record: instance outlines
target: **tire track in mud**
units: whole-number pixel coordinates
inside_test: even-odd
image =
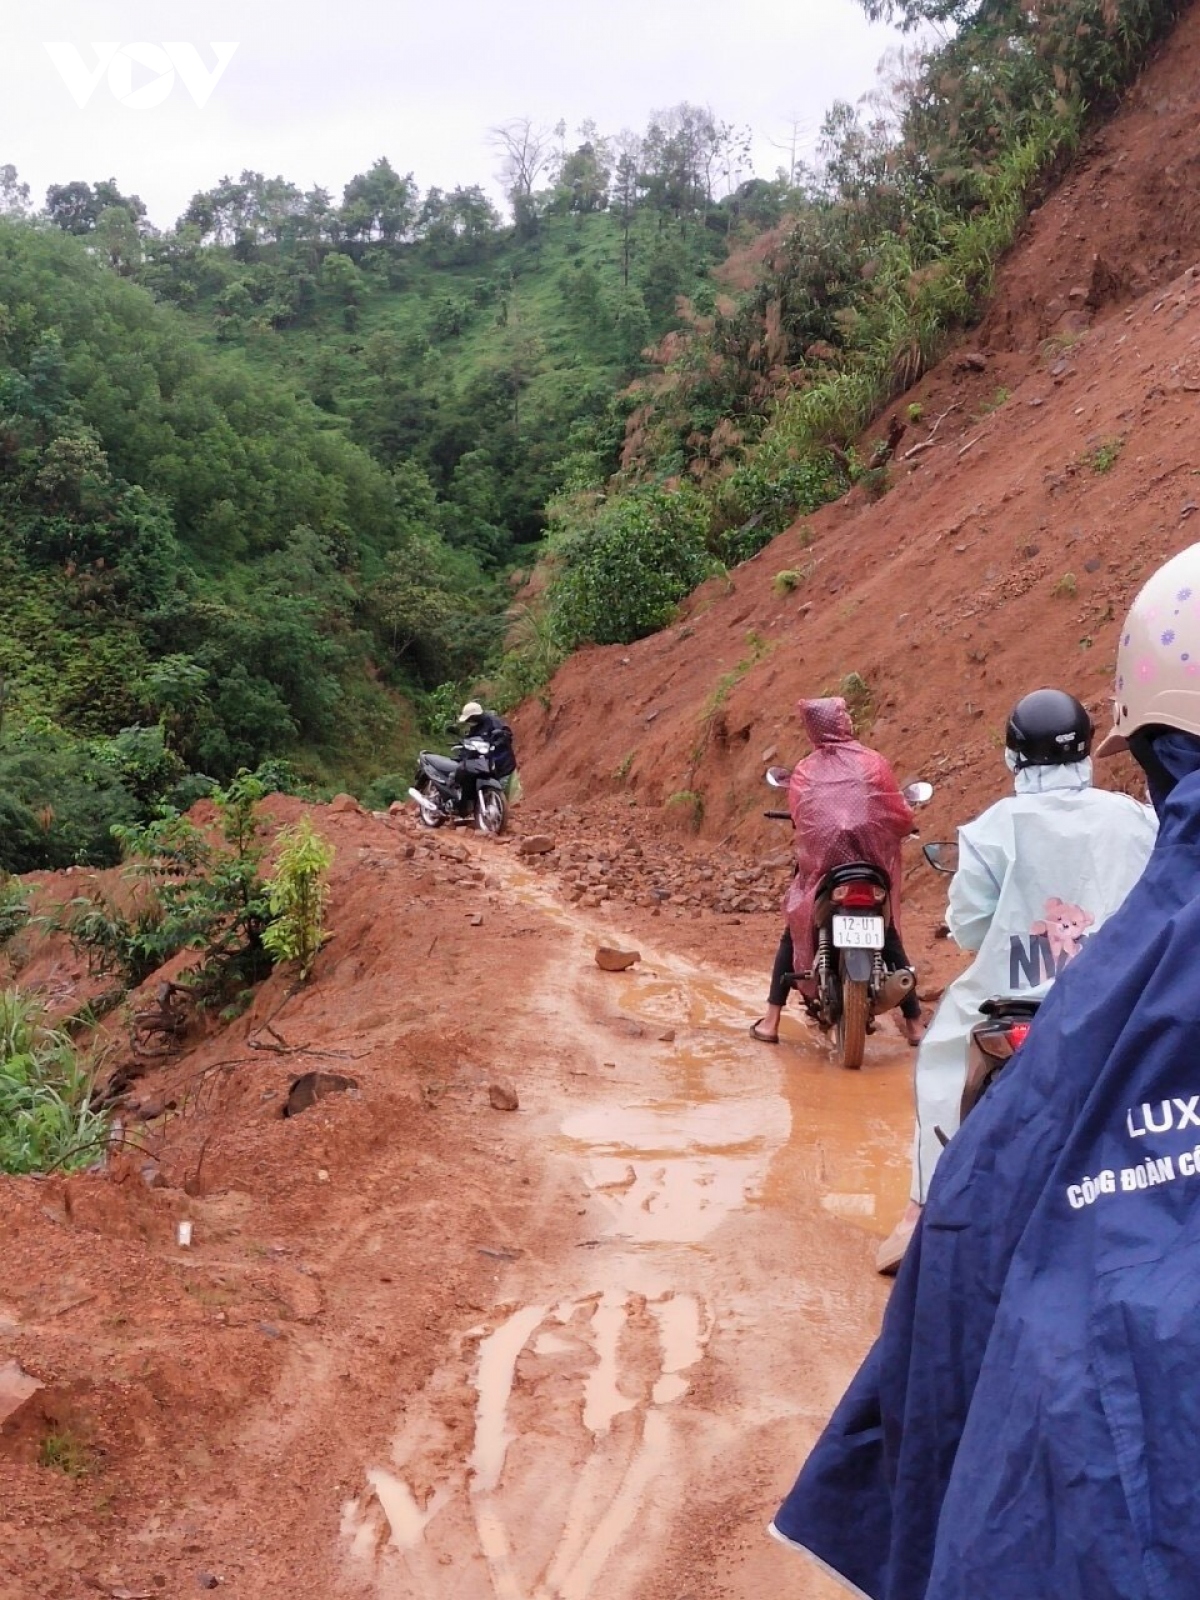
[[[724,1391],[755,1386],[755,1375],[738,1368],[737,1335],[769,1292],[728,1236],[735,1222],[762,1228],[773,1160],[786,1146],[792,1121],[786,1082],[796,1051],[765,1059],[742,1041],[754,996],[678,957],[646,956],[640,973],[605,978],[591,963],[591,950],[609,937],[599,922],[559,905],[539,882],[510,861],[502,868],[511,894],[557,920],[563,932],[565,983],[548,979],[529,1000],[526,1037],[512,1044],[534,1061],[540,1040],[562,1035],[598,1093],[587,1105],[544,1082],[539,1097],[558,1106],[532,1130],[574,1191],[589,1196],[579,1237],[542,1261],[522,1260],[504,1270],[494,1311],[463,1333],[428,1386],[404,1408],[385,1464],[367,1463],[363,1486],[342,1508],[345,1591],[391,1600],[642,1600],[656,1590],[656,1570],[684,1519],[689,1491],[699,1479],[716,1474],[737,1421]],[[774,1375],[764,1374],[757,1393],[747,1392],[747,1429],[760,1426],[790,1402],[769,1392]],[[807,1204],[844,1215],[853,1216],[857,1205],[829,1206],[818,1181]],[[799,1587],[795,1559],[782,1555],[792,1594],[828,1593]],[[663,1594],[719,1592],[685,1582]],[[719,1363],[711,1358],[719,1330],[725,1346]],[[668,1025],[677,1033],[668,1044],[654,1040]],[[834,1100],[850,1091],[835,1079]]]

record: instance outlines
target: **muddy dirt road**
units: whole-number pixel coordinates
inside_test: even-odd
[[[362,1486],[341,1508],[342,1592],[391,1600],[634,1600],[787,1595],[815,1600],[842,1591],[763,1535],[766,1520],[877,1325],[885,1291],[870,1269],[873,1247],[904,1203],[909,1054],[881,1030],[863,1074],[845,1074],[797,1021],[781,1049],[753,1045],[745,1033],[760,987],[643,944],[640,966],[619,976],[597,970],[592,953],[614,930],[600,917],[557,905],[551,891],[510,861],[503,870],[508,893],[556,928],[559,956],[525,998],[523,1024],[510,1052],[525,1064],[528,1113],[512,1125],[511,1138],[532,1145],[543,1161],[546,1208],[532,1207],[521,1231],[498,1245],[493,1306],[461,1330],[422,1393],[406,1397],[388,1450],[363,1462]],[[556,1090],[554,1073],[530,1080],[548,1041],[570,1044],[569,1097]]]
[[[749,1040],[778,924],[773,913],[728,918],[680,901],[582,905],[549,856],[537,871],[491,841],[419,833],[412,822],[328,807],[315,820],[335,845],[329,943],[303,990],[277,972],[242,1018],[210,1030],[135,1083],[125,1112],[155,1155],[91,1174],[3,1181],[0,1243],[0,1600],[72,1600],[145,1593],[181,1600],[205,1587],[247,1600],[829,1600],[831,1583],[764,1534],[769,1517],[878,1327],[888,1287],[873,1272],[874,1249],[902,1207],[907,1186],[911,1054],[884,1023],[860,1074],[841,1071],[815,1035],[791,1018],[779,1049]],[[357,1087],[281,1118],[294,1075],[312,1067],[349,1074]],[[70,1001],[80,977],[61,948],[33,950],[22,979]],[[642,951],[630,972],[601,972],[594,951],[613,942]],[[500,1077],[517,1087],[519,1111],[493,1110],[488,1089]],[[177,1246],[177,1223],[192,1221],[191,1246]],[[277,801],[281,822],[300,804]]]

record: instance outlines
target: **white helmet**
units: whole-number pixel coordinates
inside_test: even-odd
[[[475,701],[469,701],[462,709],[458,721],[464,723],[473,718],[478,717],[483,715],[483,708],[481,704]]]
[[[1128,737],[1143,728],[1162,725],[1200,736],[1200,544],[1194,544],[1173,557],[1148,579],[1131,607],[1122,631],[1117,661],[1114,727],[1096,750],[1096,756],[1109,756],[1127,748]]]

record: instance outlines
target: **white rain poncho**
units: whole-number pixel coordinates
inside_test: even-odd
[[[1090,760],[1073,765],[1025,768],[1015,773],[1015,791],[959,831],[959,866],[951,885],[947,920],[952,937],[966,950],[979,952],[970,968],[949,985],[921,1046],[916,1067],[917,1126],[914,1147],[912,1198],[923,1205],[942,1146],[935,1129],[949,1136],[957,1129],[970,1030],[981,1020],[979,1008],[989,998],[1004,996],[1041,997],[1085,941],[1117,910],[1142,873],[1155,842],[1157,823],[1153,810],[1127,796],[1092,788]]]

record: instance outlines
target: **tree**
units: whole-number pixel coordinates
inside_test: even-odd
[[[82,181],[76,180],[63,185],[51,185],[47,192],[46,213],[51,223],[67,232],[78,235],[87,234],[94,229],[98,215],[97,201],[91,185]]]
[[[536,125],[528,118],[520,118],[489,130],[489,142],[500,157],[502,180],[513,208],[514,220],[520,233],[529,234],[536,231],[537,215],[534,201],[535,187],[541,179],[551,177],[558,158],[554,130]]]
[[[401,178],[384,156],[373,164],[368,173],[355,175],[346,186],[339,214],[340,224],[348,237],[369,240],[378,239],[390,244],[410,237],[418,216],[419,193],[411,173]]]
[[[613,161],[608,141],[599,136],[594,123],[588,121],[579,130],[584,142],[562,159],[558,177],[555,199],[556,205],[580,216],[603,210],[608,203]]]
[[[22,217],[28,214],[30,197],[30,186],[20,181],[15,166],[9,163],[0,165],[0,215],[15,217]]]
[[[124,206],[106,206],[98,215],[94,235],[97,246],[113,270],[124,276],[132,275],[141,264],[143,257],[142,240],[135,219]]]
[[[643,164],[641,139],[625,130],[615,142],[616,158],[611,203],[619,219],[622,231],[622,277],[624,286],[628,286],[630,273],[632,226],[642,195],[640,172]]]

